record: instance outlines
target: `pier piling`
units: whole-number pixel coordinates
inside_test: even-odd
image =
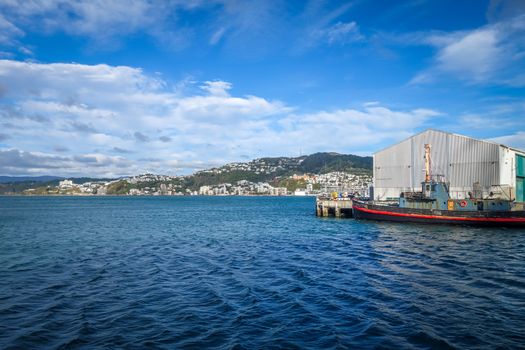
[[[352,217],[352,199],[348,198],[329,199],[323,198],[316,198],[316,215],[320,217],[330,217],[343,218]]]

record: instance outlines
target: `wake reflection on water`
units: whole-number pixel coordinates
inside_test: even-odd
[[[518,347],[525,343],[522,331],[525,327],[525,232],[519,230],[409,225],[316,218],[312,213],[314,203],[308,198],[4,198],[0,200],[0,324],[0,347],[91,347],[162,348],[185,347],[251,348],[272,347],[293,348],[380,347],[411,348]]]

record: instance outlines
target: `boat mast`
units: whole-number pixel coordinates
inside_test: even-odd
[[[431,180],[431,155],[430,157],[431,146],[430,144],[426,144],[424,145],[425,149],[425,182],[430,182]]]

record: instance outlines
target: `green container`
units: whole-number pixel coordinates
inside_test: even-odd
[[[525,179],[521,177],[517,177],[516,180],[516,201],[519,202],[525,202]]]
[[[516,201],[519,202],[525,202],[525,157],[518,155],[516,155]]]
[[[516,155],[516,175],[519,177],[525,177],[525,157],[518,155]]]

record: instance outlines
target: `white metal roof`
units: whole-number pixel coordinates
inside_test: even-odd
[[[431,128],[422,131],[391,145],[383,148],[373,153],[374,155],[378,153],[388,149],[394,146],[410,139],[416,136],[427,132],[432,131],[444,134],[470,139],[487,143],[493,144],[510,149],[514,151],[523,154],[525,157],[525,151],[508,146],[492,141],[482,139],[478,139],[471,137],[459,134],[444,131]]]

